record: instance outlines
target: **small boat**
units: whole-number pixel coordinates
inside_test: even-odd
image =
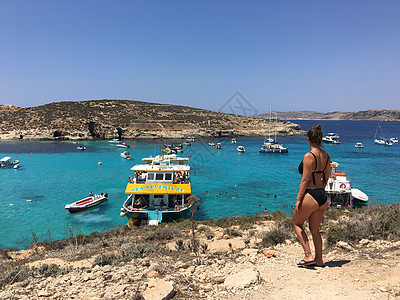
[[[10,167],[17,168],[19,168],[15,166],[19,166],[19,160],[16,160],[10,161],[11,157],[2,157],[4,158],[0,159],[0,167],[5,168]]]
[[[73,203],[65,205],[65,209],[67,210],[71,213],[73,213],[85,210],[102,203],[108,200],[108,195],[106,192],[105,194],[102,193],[93,195]]]
[[[340,141],[337,139],[330,136],[326,136],[322,138],[322,141],[327,143],[336,144],[340,144]]]
[[[222,149],[221,143],[217,143],[216,148],[217,149],[219,150]]]
[[[79,150],[83,151],[86,150],[86,147],[81,145],[82,146],[77,146],[76,149]]]
[[[121,157],[126,159],[131,158],[131,156],[130,152],[126,151],[122,152],[120,155]]]
[[[125,148],[129,148],[131,147],[124,142],[122,142],[116,145],[118,147]]]
[[[325,188],[330,206],[337,207],[337,208],[344,207],[357,207],[366,206],[368,201],[368,196],[360,190],[353,188],[351,182],[348,177],[346,173],[338,170],[339,164],[336,162],[331,162],[331,175],[327,182],[327,184]]]
[[[232,138],[231,141],[232,144],[236,144],[237,142],[235,138]]]
[[[245,150],[244,146],[238,146],[237,149],[238,152],[243,152],[241,153],[245,152]]]
[[[113,139],[108,142],[113,143],[121,143],[122,141],[116,138]]]
[[[215,143],[213,142],[209,142],[208,145],[211,146],[215,146]]]
[[[385,138],[381,137],[377,138],[375,138],[374,141],[375,144],[388,146],[392,146],[394,144],[391,141]]]
[[[364,146],[361,142],[357,142],[355,145],[356,148],[364,148]]]
[[[331,139],[336,139],[336,140],[340,138],[340,136],[336,133],[331,133],[333,132],[329,133],[328,133],[326,137],[333,138]]]
[[[390,137],[390,142],[394,143],[398,143],[398,138],[394,137],[392,137],[391,139]]]
[[[259,148],[259,152],[262,153],[288,153],[288,148],[281,145],[277,142],[277,114],[275,114],[276,116],[275,129],[275,138],[271,138],[271,117],[272,119],[271,104],[270,106],[270,112],[268,130],[268,138],[265,137],[263,145]]]

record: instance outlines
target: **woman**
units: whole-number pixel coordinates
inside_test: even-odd
[[[302,176],[294,212],[293,215],[293,222],[295,231],[300,243],[304,250],[305,256],[298,264],[298,266],[323,266],[324,264],[322,257],[322,241],[319,229],[325,211],[328,207],[327,194],[326,196],[325,187],[331,172],[330,159],[330,155],[321,148],[322,136],[321,125],[315,125],[307,132],[307,141],[310,147],[310,152],[305,154],[303,160],[299,166],[299,172]],[[309,228],[311,232],[315,249],[315,257],[312,256],[308,238],[303,228],[303,224],[308,219],[309,223]]]

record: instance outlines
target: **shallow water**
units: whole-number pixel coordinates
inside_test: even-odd
[[[120,158],[120,154],[123,150],[106,141],[80,142],[88,148],[83,152],[75,150],[77,145],[70,142],[40,142],[18,141],[15,142],[0,142],[0,156],[10,156],[21,161],[21,169],[0,169],[0,219],[3,225],[0,229],[0,247],[26,247],[31,240],[33,231],[40,239],[60,239],[76,233],[87,233],[112,228],[125,223],[127,219],[119,216],[120,208],[125,198],[124,194],[127,178],[131,173],[130,168],[144,157],[159,154],[159,142],[127,141],[136,148],[128,150],[134,155],[131,161]],[[303,156],[309,149],[304,137],[282,137],[277,140],[289,148],[289,154],[271,154],[259,153],[258,149],[263,142],[263,138],[237,138],[237,144],[231,144],[230,139],[215,139],[214,142],[222,142],[222,151],[208,145],[209,140],[197,141],[190,146],[185,146],[183,156],[191,155],[191,177],[193,194],[200,197],[201,204],[196,219],[218,218],[225,216],[254,214],[266,208],[271,211],[280,209],[289,213],[296,197],[300,176],[297,172],[297,167]],[[373,141],[378,122],[370,121],[297,121],[305,130],[317,123],[321,123],[324,133],[337,132],[341,137],[342,145],[326,145],[325,149],[331,154],[332,160],[337,161],[349,175],[353,185],[369,195],[372,203],[390,204],[399,201],[400,165],[400,147],[397,143],[391,147],[374,145]],[[108,192],[110,200],[99,206],[84,212],[70,214],[64,208],[65,204],[84,198],[90,192]],[[380,122],[379,134],[387,137],[400,136],[400,122]],[[235,148],[242,144],[246,149],[246,153],[238,153]],[[359,149],[354,147],[355,142],[363,142],[365,149]],[[102,160],[102,165],[98,165],[98,160]]]

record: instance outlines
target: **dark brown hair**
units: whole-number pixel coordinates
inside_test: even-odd
[[[308,130],[307,135],[307,136],[312,144],[320,146],[321,144],[323,135],[321,129],[321,125],[315,125],[310,129]]]

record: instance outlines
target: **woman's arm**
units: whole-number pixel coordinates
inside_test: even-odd
[[[328,158],[328,163],[326,168],[324,174],[326,181],[324,185],[324,189],[325,188],[329,178],[330,178],[331,174],[331,159],[329,154],[327,152]]]
[[[307,153],[304,155],[303,162],[303,172],[301,181],[299,187],[299,189],[296,201],[296,206],[294,207],[298,208],[301,204],[303,200],[307,188],[312,179],[312,177],[311,179],[314,162],[314,161],[313,157],[311,153]]]

